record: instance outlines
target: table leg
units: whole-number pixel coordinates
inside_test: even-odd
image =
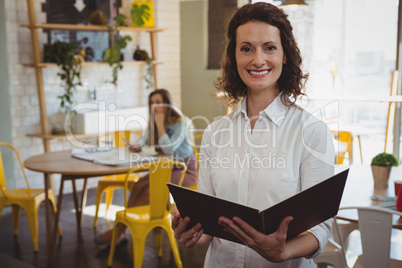
[[[72,182],[73,196],[74,205],[76,213],[76,215],[77,229],[80,230],[81,228],[80,215],[80,211],[78,201],[76,187],[75,180],[73,179],[70,181]]]
[[[51,254],[51,240],[50,225],[51,227],[49,212],[50,214],[50,210],[49,206],[50,204],[48,192],[49,188],[49,179],[50,175],[45,173],[44,175],[44,179],[45,203],[45,209],[46,229],[46,240],[47,252],[48,258]]]
[[[62,200],[63,194],[64,180],[64,176],[62,176],[60,181],[60,185],[57,203],[57,212],[55,216],[51,239],[51,246],[50,251],[48,255],[48,262],[50,263],[53,257],[53,255],[56,243],[57,234],[58,230],[58,226],[60,217]]]
[[[84,178],[84,183],[82,193],[81,199],[80,216],[81,216],[80,221],[80,226],[82,223],[82,217],[83,219],[82,215],[83,209],[86,205],[87,199],[87,178]]]
[[[74,204],[76,212],[76,216],[77,228],[79,231],[81,228],[82,220],[82,216],[83,208],[86,204],[87,196],[87,178],[84,178],[84,183],[81,198],[81,203],[79,206],[79,201],[77,195],[75,180],[74,179],[72,180],[73,196]]]

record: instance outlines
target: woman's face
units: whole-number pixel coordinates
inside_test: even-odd
[[[235,54],[238,72],[242,80],[247,86],[248,91],[274,91],[277,87],[277,82],[282,72],[282,64],[286,63],[286,58],[281,43],[280,32],[278,28],[269,24],[262,22],[249,22],[238,27],[236,34],[236,54]]]
[[[156,105],[153,108],[155,113],[164,113],[166,109],[165,105],[162,104],[164,104],[162,95],[157,93],[151,96],[151,108],[153,104],[154,105]]]

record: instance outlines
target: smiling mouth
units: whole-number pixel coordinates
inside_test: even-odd
[[[270,70],[265,69],[267,70],[258,70],[260,71],[254,70],[248,70],[248,74],[249,73],[252,75],[261,76],[266,75],[272,70],[268,69]]]

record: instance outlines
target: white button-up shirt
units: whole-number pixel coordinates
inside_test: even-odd
[[[198,191],[206,193],[261,210],[268,208],[334,175],[334,161],[335,157],[331,133],[326,124],[296,105],[288,107],[283,104],[279,95],[265,110],[261,111],[252,132],[246,110],[246,98],[243,99],[235,111],[212,123],[204,132],[200,156],[200,169]],[[271,263],[246,246],[221,239],[213,238],[206,256],[204,267],[314,267],[313,259],[304,258],[295,259],[280,263]],[[331,233],[331,219],[308,230],[318,239],[319,249],[311,257],[317,256],[325,246]],[[326,200],[316,200],[321,203]]]

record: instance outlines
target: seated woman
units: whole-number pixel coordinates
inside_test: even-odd
[[[136,152],[141,151],[141,147],[145,145],[152,145],[156,142],[156,149],[161,151],[165,154],[172,154],[174,160],[184,162],[187,166],[187,170],[182,183],[183,186],[191,186],[197,183],[197,161],[192,146],[189,142],[188,136],[189,132],[189,125],[188,118],[179,113],[178,108],[173,106],[173,101],[170,93],[164,89],[157,89],[150,94],[148,99],[149,117],[149,121],[148,128],[145,132],[142,138],[138,144],[133,144],[129,151]],[[149,204],[149,176],[145,175],[136,183],[135,183],[129,197],[128,203],[128,207],[141,206]],[[111,240],[113,228],[95,237],[95,243],[99,245],[109,244]],[[178,184],[182,169],[178,167],[172,170],[171,182]],[[126,226],[120,226],[118,242],[123,239],[125,235]]]

